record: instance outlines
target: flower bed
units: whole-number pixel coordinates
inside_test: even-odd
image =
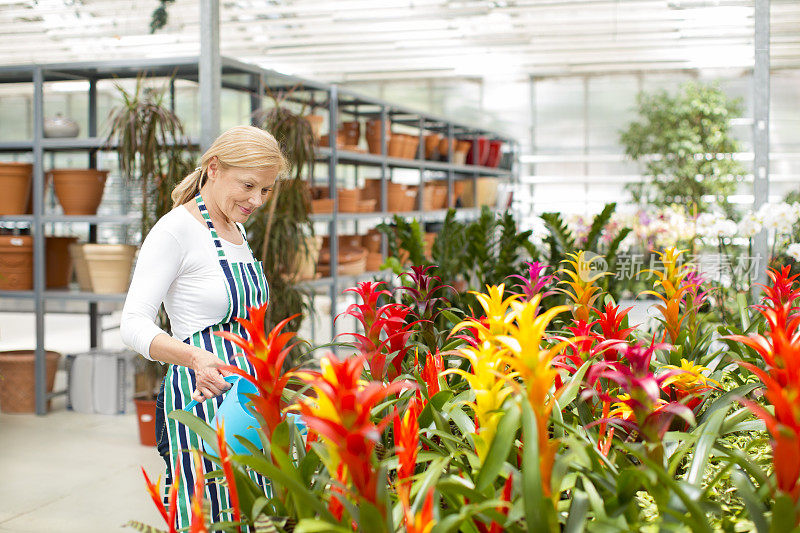
[[[334,340],[350,342],[297,369],[282,369],[293,335],[280,332],[285,323],[266,333],[261,326],[264,309],[251,309],[247,339],[234,338],[256,369],[256,376],[246,376],[260,391],[252,400],[261,420],[262,452],[251,445],[252,455],[232,455],[224,438],[187,412],[173,415],[199,433],[218,454],[206,456],[221,466],[215,478],[230,488],[234,507],[217,529],[229,531],[472,531],[792,531],[800,525],[800,320],[796,311],[800,288],[787,269],[772,271],[760,305],[740,305],[737,321],[715,325],[706,314],[708,290],[679,250],[666,249],[651,272],[660,323],[650,331],[628,322],[629,309],[620,308],[600,286],[606,275],[585,252],[573,252],[551,276],[542,265],[530,264],[528,272],[474,295],[475,303],[466,313],[450,304],[455,289],[442,285],[431,267],[415,267],[401,275],[401,285],[392,289],[380,282],[365,282],[350,290],[361,300],[345,312],[360,323],[360,331],[346,333]],[[272,480],[272,496],[263,496],[245,472],[254,468]],[[195,498],[193,531],[206,531],[202,502]],[[304,439],[286,417],[295,412],[309,429]],[[148,486],[169,527],[172,514],[159,502],[157,485]]]

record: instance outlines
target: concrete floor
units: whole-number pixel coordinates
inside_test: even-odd
[[[51,412],[44,416],[0,413],[0,532],[19,533],[95,533],[121,530],[129,520],[137,520],[163,529],[165,525],[148,495],[140,467],[144,467],[151,479],[163,478],[164,464],[154,448],[142,446],[139,442],[136,414],[108,416],[84,414],[66,410],[66,398],[61,396],[52,400]],[[46,347],[65,354],[88,350],[88,319],[80,315],[48,315],[46,319]],[[0,350],[32,348],[34,340],[32,315],[25,313],[0,313]],[[111,348],[122,347],[116,330],[103,335],[104,346]],[[58,371],[55,390],[64,389],[66,373]]]
[[[136,414],[111,416],[82,414],[66,410],[64,396],[53,400],[52,412],[44,416],[12,414],[0,414],[0,532],[28,533],[61,532],[106,532],[120,529],[130,520],[138,520],[160,528],[165,525],[147,494],[140,467],[144,467],[152,480],[163,474],[164,464],[154,448],[142,446],[139,442]]]

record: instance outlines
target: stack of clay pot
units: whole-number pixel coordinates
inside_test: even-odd
[[[387,212],[399,212],[412,211],[416,208],[417,187],[408,185],[387,182]]]
[[[328,187],[324,186],[316,186],[310,187],[311,205],[311,213],[317,214],[322,213],[333,213],[333,199],[329,198]]]
[[[398,133],[392,133],[390,141],[388,145],[388,156],[391,157],[407,159],[416,159],[419,142],[419,137],[417,136]]]
[[[369,120],[366,125],[366,138],[370,154],[381,154],[381,121],[379,118]],[[390,128],[392,123],[387,119],[384,128],[387,147],[387,151],[392,136]]]
[[[440,144],[443,139],[441,134],[437,133],[426,134],[424,138],[425,144],[425,158],[428,160],[439,160],[440,158],[439,148]],[[447,145],[445,139],[445,149]],[[447,154],[445,150],[445,157]]]
[[[339,212],[346,213],[355,213],[360,211],[360,189],[337,189]]]
[[[366,270],[370,272],[378,271],[383,263],[383,256],[381,252],[382,236],[380,232],[377,229],[373,228],[369,230],[367,234],[362,236],[362,245],[367,251],[367,255]]]
[[[360,139],[360,123],[357,121],[344,121],[341,130],[343,132],[345,149],[356,147],[358,146]]]
[[[427,211],[433,210],[444,209],[447,207],[447,183],[430,183],[425,186],[423,202],[423,209]]]
[[[29,235],[1,235],[0,240],[0,290],[33,290],[33,238]]]
[[[338,275],[357,275],[366,271],[367,257],[367,249],[361,245],[361,236],[357,235],[340,235],[338,239]],[[322,247],[319,254],[318,272],[323,276],[330,276],[331,270],[330,264],[331,260],[329,237],[326,235],[323,239]]]
[[[322,115],[306,115],[304,118],[308,121],[311,127],[312,133],[315,140],[319,141],[321,137],[321,129],[323,124],[324,118]]]

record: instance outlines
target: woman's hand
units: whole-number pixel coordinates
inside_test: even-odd
[[[224,377],[231,374],[229,371],[222,370],[218,367],[225,366],[225,363],[212,353],[198,348],[192,355],[192,363],[191,368],[194,370],[196,379],[196,390],[191,394],[192,399],[200,402],[217,396],[230,389],[231,384],[225,381]]]

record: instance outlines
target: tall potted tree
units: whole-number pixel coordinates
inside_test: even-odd
[[[272,94],[272,106],[255,112],[253,118],[254,124],[272,133],[282,146],[290,167],[288,175],[278,180],[272,194],[258,212],[251,218],[247,227],[248,237],[254,249],[259,251],[270,286],[270,305],[267,311],[265,328],[272,329],[278,321],[288,316],[299,314],[287,327],[296,332],[302,323],[302,312],[307,309],[305,293],[296,283],[298,270],[313,250],[308,238],[313,237],[313,228],[309,218],[310,198],[308,184],[303,177],[305,172],[312,172],[315,158],[315,140],[312,126],[302,113],[293,111],[286,103],[290,93]]]
[[[741,114],[741,101],[729,98],[717,85],[703,85],[690,82],[683,85],[677,94],[672,95],[664,91],[652,94],[640,93],[637,100],[637,118],[620,135],[627,156],[642,163],[651,180],[629,187],[636,201],[643,201],[657,205],[695,205],[700,212],[709,208],[708,196],[713,196],[717,204],[729,211],[727,196],[734,193],[744,171],[742,165],[730,156],[740,148],[731,131],[731,119]]]

